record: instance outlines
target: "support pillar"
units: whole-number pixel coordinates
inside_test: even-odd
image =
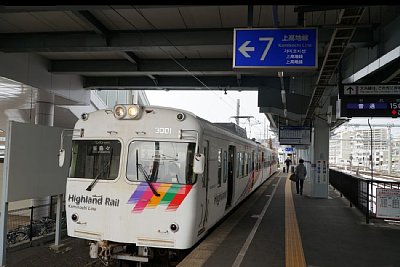
[[[312,150],[311,156],[312,160],[311,173],[311,197],[318,198],[328,198],[329,188],[329,126],[326,121],[317,117],[314,121],[314,124],[312,138]]]
[[[43,89],[39,89],[37,95],[37,100],[35,106],[35,124],[39,125],[52,126],[54,125],[54,94]],[[34,215],[34,220],[39,219],[44,216],[49,216],[49,209],[45,208],[39,208],[35,210]],[[50,204],[51,200],[51,196],[39,199],[32,199],[32,206],[37,206]]]
[[[43,90],[38,90],[38,96],[35,108],[35,124],[43,125],[48,126],[54,126],[54,94]],[[56,221],[55,242],[54,247],[58,247],[60,245],[61,237],[61,224],[62,202],[62,194],[57,196],[56,215]],[[31,204],[34,206],[49,204],[51,203],[51,196],[40,199],[34,199]],[[36,213],[37,220],[38,219],[43,216],[50,216],[50,209],[44,208],[39,208]]]

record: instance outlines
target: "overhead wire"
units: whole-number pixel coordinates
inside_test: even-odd
[[[169,53],[159,46],[160,50],[164,53],[170,58],[179,66],[188,73],[194,78],[208,90],[212,92],[222,101],[226,104],[232,109],[235,110],[235,107],[230,104],[231,103],[226,102],[223,98],[219,96],[206,84],[198,77],[189,70],[178,61]],[[133,6],[137,13],[141,15],[142,17],[153,29],[158,30],[158,28],[150,21],[146,17],[140,9],[134,6]],[[186,58],[183,54],[169,38],[162,33],[159,34],[166,40],[170,43],[170,45],[174,47],[184,58]],[[230,97],[232,101],[236,101],[233,98],[228,95],[229,99]],[[135,28],[138,32],[142,34],[142,32],[135,27]]]
[[[205,88],[210,91],[214,94],[231,109],[236,112],[236,107],[226,101],[213,90],[204,82],[192,72],[189,70],[182,64],[172,55],[166,51],[160,46],[157,47],[172,60],[181,68],[188,73],[201,84]],[[144,33],[130,21],[113,7],[110,6],[118,15],[136,30],[139,34],[144,35]],[[143,13],[139,8],[133,6],[136,12],[155,30],[159,30]],[[178,53],[184,58],[187,58],[174,43],[166,36],[162,32],[158,32],[171,46],[175,48]],[[231,97],[232,96],[227,95],[227,97],[231,99],[232,103],[233,102],[237,101]],[[181,16],[183,20],[182,12],[179,10]],[[185,28],[187,28],[186,22],[184,21]],[[220,9],[219,11],[220,17],[222,21]]]

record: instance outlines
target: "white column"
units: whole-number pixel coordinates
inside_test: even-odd
[[[328,198],[329,186],[329,126],[326,121],[321,119],[317,117],[314,121],[314,128],[313,137],[312,144],[313,142],[312,165],[311,188],[311,197],[320,198]]]
[[[39,125],[52,126],[54,125],[54,94],[42,89],[38,89],[37,96],[37,100],[35,106],[35,124]],[[34,210],[34,219],[39,219],[44,216],[49,216],[49,210],[47,206],[43,208],[39,208]],[[39,199],[32,199],[32,206],[36,206],[50,204],[51,196]]]

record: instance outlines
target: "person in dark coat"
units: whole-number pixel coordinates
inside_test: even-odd
[[[305,180],[307,173],[306,167],[304,165],[304,160],[302,159],[300,159],[298,164],[295,169],[295,174],[298,178],[298,180],[296,182],[296,186],[297,194],[298,194],[302,195],[303,189],[304,180]]]
[[[292,162],[290,158],[288,156],[286,160],[285,159],[286,168],[286,172],[289,173],[289,166],[290,166]]]

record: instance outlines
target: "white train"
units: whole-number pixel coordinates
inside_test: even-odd
[[[212,227],[276,171],[278,162],[277,153],[252,140],[246,139],[244,130],[232,123],[222,124],[211,123],[187,111],[164,107],[129,105],[117,105],[112,109],[102,110],[82,115],[74,127],[80,134],[72,138],[72,150],[70,170],[67,181],[66,200],[67,232],[69,236],[90,240],[90,254],[92,258],[100,257],[106,260],[112,258],[143,262],[165,255],[169,258],[179,255],[181,251],[193,247],[206,233]]]

